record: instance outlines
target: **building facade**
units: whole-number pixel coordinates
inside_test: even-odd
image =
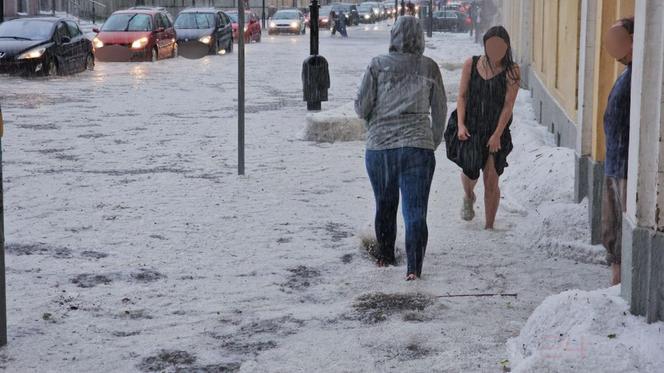
[[[632,83],[629,168],[627,200],[627,211],[623,217],[622,295],[629,301],[633,313],[646,316],[647,321],[664,320],[664,208],[664,118],[661,111],[664,97],[664,2],[657,0],[501,0],[500,5],[501,21],[511,34],[515,57],[524,72],[524,85],[531,91],[538,120],[554,134],[558,145],[576,149],[575,196],[577,203],[588,197],[592,244],[601,243],[601,208],[605,146],[603,116],[610,91],[623,66],[609,56],[603,45],[606,30],[622,17],[635,16],[634,51]]]

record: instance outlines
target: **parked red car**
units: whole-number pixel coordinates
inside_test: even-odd
[[[97,34],[93,41],[97,59],[104,61],[150,61],[154,62],[160,59],[177,56],[176,34],[170,14],[164,8],[144,7],[136,7],[125,10],[114,12],[99,29],[93,29]]]
[[[260,19],[254,12],[250,11],[245,11],[245,20],[244,18],[245,26],[244,34],[245,38],[245,43],[249,43],[253,41],[257,42],[261,42],[262,33],[262,29]],[[228,10],[224,12],[231,18],[233,31],[233,39],[236,43],[239,39],[238,32],[238,14],[237,10]]]

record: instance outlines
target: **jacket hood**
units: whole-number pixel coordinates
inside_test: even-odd
[[[399,16],[391,31],[390,52],[397,52],[423,55],[425,45],[423,28],[418,19],[413,16]]]

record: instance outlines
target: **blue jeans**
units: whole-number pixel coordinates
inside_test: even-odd
[[[394,250],[397,232],[397,216],[399,201],[399,192],[401,192],[403,206],[402,210],[405,224],[406,238],[407,274],[414,274],[420,277],[428,238],[427,217],[428,199],[436,162],[434,152],[431,150],[409,147],[374,151],[367,149],[365,159],[368,173],[374,193],[376,204],[375,227],[376,235],[379,247],[379,257],[389,263],[393,263],[395,258]]]

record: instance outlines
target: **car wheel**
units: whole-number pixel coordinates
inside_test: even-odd
[[[49,60],[46,71],[46,76],[57,76],[58,74],[58,67],[56,62],[55,59],[50,59],[52,60]]]
[[[89,71],[93,71],[95,66],[95,64],[94,55],[90,53],[86,58],[86,60],[85,69]]]
[[[219,54],[220,49],[219,46],[219,41],[217,40],[215,40],[211,48],[211,52],[215,55]]]
[[[151,62],[157,62],[158,58],[158,52],[156,47],[151,50]]]

